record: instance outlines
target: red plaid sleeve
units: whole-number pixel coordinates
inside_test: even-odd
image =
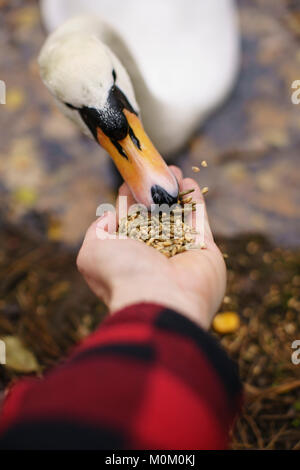
[[[50,372],[42,379],[25,379],[15,386],[7,397],[2,416],[0,449],[118,449],[224,449],[228,444],[229,431],[241,402],[241,387],[236,367],[212,336],[183,316],[162,306],[144,303],[128,307],[106,319],[97,330],[75,349],[67,361]]]

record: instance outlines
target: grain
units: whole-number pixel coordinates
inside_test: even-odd
[[[192,169],[193,172],[196,173],[200,172],[200,168],[196,166],[193,166]]]
[[[195,190],[193,187],[192,189],[186,190],[179,193],[179,200],[183,200],[182,199],[184,196],[189,194],[195,191]]]
[[[195,188],[179,192],[178,204],[169,214],[165,212],[164,213],[154,214],[141,212],[137,212],[121,219],[117,233],[145,243],[145,244],[154,248],[164,255],[169,258],[192,248],[204,249],[206,245],[202,244],[195,245],[195,240],[196,230],[184,221],[184,215],[192,211],[196,210],[196,202],[192,200],[191,196],[185,199],[183,198],[192,193]]]

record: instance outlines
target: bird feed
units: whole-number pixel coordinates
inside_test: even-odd
[[[125,217],[121,219],[117,234],[124,236],[143,242],[147,245],[153,247],[168,258],[193,248],[196,248],[195,244],[196,230],[185,221],[187,215],[196,210],[196,204],[189,195],[195,190],[191,189],[179,193],[178,203],[174,208],[168,212],[151,213],[147,211],[137,210],[133,213],[130,213]],[[199,247],[204,249],[204,246]]]

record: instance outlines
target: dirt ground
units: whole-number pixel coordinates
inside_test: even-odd
[[[300,340],[300,304],[299,185],[300,174],[297,170],[299,149],[300,107],[291,104],[291,82],[300,78],[300,2],[292,0],[239,0],[242,37],[242,63],[240,77],[231,98],[198,132],[178,161],[187,176],[192,176],[191,167],[206,159],[209,167],[199,173],[199,183],[210,188],[207,198],[209,215],[228,267],[228,287],[220,312],[235,312],[240,318],[240,326],[236,332],[218,337],[231,356],[238,362],[245,389],[245,406],[232,435],[232,449],[300,449],[300,366],[291,362],[293,340]],[[7,341],[8,363],[6,367],[0,366],[0,390],[2,394],[10,381],[27,374],[40,374],[65,357],[69,349],[97,326],[107,310],[89,291],[75,268],[76,250],[86,228],[94,218],[96,208],[101,201],[114,200],[114,187],[109,165],[103,163],[104,154],[95,144],[80,136],[68,121],[58,112],[38,76],[36,56],[45,36],[40,20],[36,1],[0,0],[0,78],[8,84],[7,105],[0,107],[0,335]]]
[[[220,340],[231,356],[238,362],[245,389],[245,404],[241,418],[237,422],[232,439],[232,448],[237,449],[300,449],[300,382],[299,365],[293,365],[291,358],[293,352],[292,343],[296,338],[300,339],[300,250],[277,249],[261,235],[249,235],[236,238],[218,240],[226,259],[228,270],[228,287],[220,312],[237,311],[241,320],[240,328],[234,333],[220,336]],[[97,326],[105,314],[105,306],[98,302],[85,285],[75,268],[75,254],[59,243],[34,239],[23,231],[2,221],[0,240],[0,276],[2,280],[0,291],[0,337],[20,339],[21,343],[15,342],[11,345],[8,367],[0,366],[0,389],[4,389],[10,381],[25,374],[40,374],[65,357],[69,349]]]

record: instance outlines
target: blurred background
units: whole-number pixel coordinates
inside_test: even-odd
[[[291,342],[300,338],[300,240],[300,194],[299,150],[300,134],[300,105],[291,104],[292,82],[300,78],[300,2],[296,0],[238,0],[242,44],[242,59],[239,77],[231,96],[197,132],[177,161],[186,176],[195,177],[201,186],[209,186],[209,192],[206,197],[211,224],[224,254],[228,268],[228,289],[220,313],[233,313],[239,321],[235,331],[216,331],[230,355],[238,361],[245,385],[247,398],[245,408],[232,437],[232,448],[300,449],[300,367],[291,363]],[[7,366],[0,366],[0,389],[3,393],[10,380],[25,374],[39,374],[64,357],[71,346],[95,328],[105,313],[105,307],[90,294],[75,268],[76,251],[89,224],[94,220],[96,208],[101,202],[114,201],[115,195],[111,167],[101,165],[101,159],[109,157],[94,142],[79,134],[77,130],[56,108],[53,100],[39,78],[37,56],[46,34],[41,23],[38,2],[34,0],[0,0],[0,77],[7,85],[6,105],[0,105],[0,336],[5,340],[7,348]],[[205,159],[209,166],[196,175],[192,171],[192,166],[198,166]]]

